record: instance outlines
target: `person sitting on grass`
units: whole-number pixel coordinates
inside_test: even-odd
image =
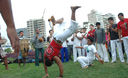
[[[56,78],[62,78],[63,76],[63,66],[61,61],[59,57],[58,58],[61,49],[62,47],[62,43],[67,40],[67,38],[71,36],[76,31],[78,27],[78,23],[76,23],[75,14],[76,10],[81,7],[79,6],[73,6],[72,8],[71,6],[72,13],[71,20],[71,24],[69,28],[63,31],[61,31],[61,26],[63,26],[65,25],[61,23],[63,23],[63,19],[62,18],[56,21],[55,19],[52,19],[53,24],[59,24],[59,27],[58,27],[60,31],[55,32],[57,31],[55,31],[53,35],[53,39],[46,50],[44,54],[44,62],[45,76],[43,78],[49,77],[47,70],[47,67],[51,66],[53,63],[53,61],[55,61],[59,68],[60,73],[59,77]]]
[[[94,45],[93,46],[93,41],[94,41],[92,37],[89,36],[87,39],[87,44],[89,45],[80,46],[76,46],[76,48],[84,48],[85,49],[87,53],[87,57],[83,56],[78,57],[77,60],[81,65],[82,68],[88,68],[88,66],[92,65],[94,58],[95,60],[95,56],[96,56],[101,64],[103,64],[104,63],[99,56]]]

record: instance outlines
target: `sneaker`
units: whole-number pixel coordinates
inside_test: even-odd
[[[116,61],[112,61],[111,63],[116,63]]]

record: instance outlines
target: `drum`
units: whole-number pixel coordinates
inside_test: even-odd
[[[20,42],[20,50],[22,54],[22,57],[26,57],[28,55],[29,47],[29,40],[27,39],[21,39]]]

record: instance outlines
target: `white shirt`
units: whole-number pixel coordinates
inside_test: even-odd
[[[74,39],[74,45],[79,46],[81,46],[81,40],[78,39],[77,37],[83,37],[81,36],[83,35],[79,32],[78,31],[77,36],[76,38],[75,36]],[[75,32],[74,36],[76,34]]]
[[[67,39],[68,41],[67,45],[73,45],[73,41],[71,40],[73,37],[73,35]]]
[[[84,38],[82,40],[82,45],[87,45],[87,40],[88,39]],[[82,33],[82,37],[84,35],[85,37],[86,33]]]
[[[87,58],[88,56],[89,60],[92,60],[92,62],[95,58],[95,53],[97,53],[97,51],[94,45],[84,45],[84,49],[85,49],[87,53]]]
[[[66,22],[62,22],[61,24],[56,24],[54,28],[54,32],[53,37],[57,36],[57,34],[62,33],[65,29]]]
[[[65,40],[62,45],[63,47],[67,47],[67,42]]]

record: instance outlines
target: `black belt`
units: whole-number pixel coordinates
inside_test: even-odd
[[[56,38],[54,38],[55,42],[60,43],[58,44],[62,44],[63,43],[59,40],[56,40]]]

